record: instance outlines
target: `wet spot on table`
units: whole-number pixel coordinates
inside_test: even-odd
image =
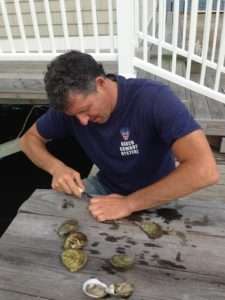
[[[99,242],[97,241],[95,242],[94,242],[90,245],[93,247],[97,247],[99,244]]]
[[[127,243],[132,245],[136,245],[136,242],[133,240],[129,238],[126,240]]]
[[[106,265],[102,265],[101,268],[101,269],[105,271],[109,274],[115,274],[116,272],[117,271],[113,270],[111,266]]]
[[[116,250],[117,253],[121,254],[125,254],[126,251],[125,250],[123,247],[117,247]]]
[[[121,237],[117,237],[108,235],[105,239],[107,241],[112,242],[116,242],[124,238],[123,236]]]
[[[144,246],[149,247],[163,248],[162,247],[162,246],[152,243],[144,243]]]
[[[157,209],[156,212],[157,216],[162,217],[167,224],[174,220],[179,220],[183,217],[182,216],[176,209],[170,208],[159,208],[161,209]]]
[[[157,261],[159,265],[163,267],[167,267],[181,269],[186,269],[186,267],[182,265],[180,265],[168,260],[162,260],[160,259]]]
[[[93,254],[100,254],[100,252],[99,251],[94,249],[90,249],[90,253]]]

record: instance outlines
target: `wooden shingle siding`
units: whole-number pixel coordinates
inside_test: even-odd
[[[96,0],[98,28],[99,35],[105,35],[109,34],[108,21],[108,12],[107,1],[103,0]],[[76,8],[74,0],[65,0],[66,14],[68,24],[69,36],[77,36],[78,34]],[[54,35],[57,37],[63,36],[63,30],[59,2],[58,0],[50,0],[49,3],[50,7],[53,26]],[[92,21],[91,0],[81,1],[81,2],[82,16],[84,35],[87,36],[93,35]],[[26,37],[30,38],[34,37],[34,32],[32,23],[32,19],[28,0],[20,0],[20,6],[22,15],[25,28]],[[47,21],[45,12],[44,7],[43,0],[35,0],[34,2],[35,4],[37,19],[39,26],[40,33],[41,37],[48,37],[48,32]],[[20,38],[20,32],[17,19],[14,2],[15,1],[9,0],[5,1],[8,14],[9,18],[10,25],[12,32],[14,38]],[[2,15],[0,9],[0,39],[7,39]],[[116,29],[115,25],[116,21],[115,0],[111,3],[113,3],[113,11],[114,33]]]

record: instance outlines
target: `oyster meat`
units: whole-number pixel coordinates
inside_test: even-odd
[[[115,283],[110,285],[109,288],[110,294],[112,294],[116,296],[118,296],[122,298],[127,298],[131,296],[134,290],[134,285],[129,283],[130,282],[123,282],[121,283]]]
[[[113,255],[110,260],[110,262],[112,265],[114,267],[119,270],[126,270],[131,268],[134,264],[134,258],[125,254],[121,254],[117,255]]]
[[[72,232],[73,232],[77,231],[78,227],[78,221],[73,219],[69,220],[68,220],[64,222],[64,223],[60,225],[57,231],[57,233],[60,237],[64,238],[69,234]]]
[[[143,222],[142,222],[138,224],[143,231],[151,238],[154,239],[159,238],[163,235],[163,231],[161,226],[158,224],[154,222],[149,222],[145,221]]]
[[[87,237],[84,233],[80,232],[71,232],[66,238],[64,244],[64,249],[80,249],[84,247],[86,245],[87,241]]]
[[[70,272],[76,272],[82,268],[86,264],[87,260],[87,254],[83,251],[79,249],[67,249],[66,251],[65,249],[61,255],[61,258],[64,265]]]

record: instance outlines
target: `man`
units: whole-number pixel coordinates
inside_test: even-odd
[[[97,195],[89,202],[89,209],[92,215],[99,221],[118,219],[129,215],[133,212],[160,206],[180,197],[217,182],[219,177],[215,161],[203,132],[184,106],[168,87],[158,82],[141,79],[126,79],[121,76],[105,75],[103,68],[89,55],[75,51],[71,51],[57,57],[49,64],[45,77],[45,85],[51,108],[27,131],[21,139],[21,148],[34,163],[48,172],[52,175],[52,188],[57,191],[79,196],[85,188],[87,192]],[[88,178],[82,181],[78,172],[53,156],[48,152],[45,145],[48,140],[60,138],[73,135],[80,143],[87,154],[100,170],[97,176]],[[175,157],[180,164],[175,168]]]

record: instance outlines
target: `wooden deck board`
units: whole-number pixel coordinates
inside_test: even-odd
[[[112,223],[99,223],[91,217],[87,208],[87,202],[79,200],[67,195],[49,190],[36,190],[33,194],[21,207],[16,217],[0,240],[0,298],[7,300],[32,300],[37,298],[41,300],[56,300],[73,299],[76,294],[76,299],[83,300],[88,299],[83,294],[81,288],[84,281],[91,277],[97,277],[107,283],[127,280],[135,284],[135,292],[129,299],[141,300],[150,299],[161,300],[172,299],[217,300],[224,299],[225,287],[224,279],[225,275],[225,195],[225,165],[220,165],[221,181],[216,185],[199,191],[158,209],[136,213],[130,218],[122,220],[116,222],[117,226]],[[76,218],[79,222],[80,226],[79,230],[85,233],[88,237],[88,244],[85,248],[89,258],[87,265],[77,273],[69,273],[61,263],[62,241],[58,236],[56,232],[61,223],[70,218]],[[134,268],[126,272],[120,272],[110,267],[108,261],[111,256],[119,253],[126,253],[134,256],[136,262]],[[152,220],[159,223],[168,233],[155,240],[149,239],[134,222],[136,220]],[[62,207],[65,198],[70,205],[66,209]],[[169,211],[176,214],[170,219]]]

